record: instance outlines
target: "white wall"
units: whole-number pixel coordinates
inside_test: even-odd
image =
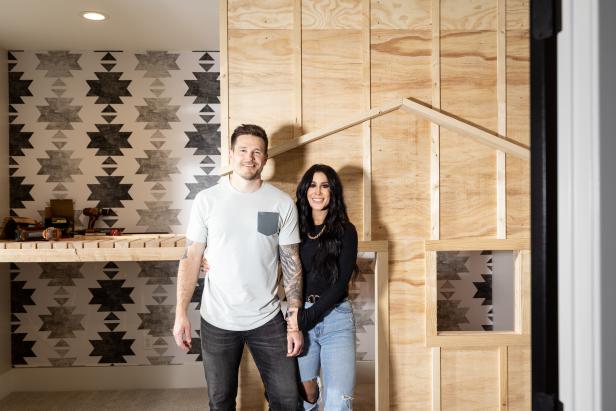
[[[493,331],[510,331],[515,329],[515,301],[514,290],[515,290],[513,253],[510,251],[493,251],[493,258],[492,294],[493,308]]]
[[[0,219],[8,215],[9,206],[8,151],[8,71],[7,54],[6,50],[0,49]],[[10,383],[8,378],[8,374],[11,369],[10,348],[10,280],[7,264],[0,263],[0,399],[10,391]]]
[[[595,410],[612,409],[616,401],[614,386],[616,375],[615,271],[616,263],[616,193],[615,189],[616,167],[614,156],[616,152],[615,136],[616,132],[616,83],[613,77],[616,61],[614,20],[616,16],[616,6],[612,0],[590,0],[584,1],[562,0],[563,30],[558,39],[558,155],[559,305],[559,343],[560,397],[566,410]]]

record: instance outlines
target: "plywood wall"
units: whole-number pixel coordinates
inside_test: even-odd
[[[270,146],[397,99],[411,97],[487,129],[524,143],[529,144],[529,97],[528,0],[407,0],[221,0],[222,54],[227,63],[228,76],[222,75],[223,104],[229,118],[222,135],[241,123],[252,122],[263,125],[273,138]],[[399,110],[372,121],[370,126],[359,125],[284,154],[272,161],[265,176],[292,195],[301,174],[314,162],[330,164],[340,172],[345,188],[346,200],[352,220],[366,239],[390,241],[390,409],[432,409],[434,402],[432,386],[434,357],[424,342],[425,311],[424,284],[425,269],[424,240],[478,237],[489,238],[521,238],[529,236],[529,164],[434,126],[427,121]],[[499,381],[500,350],[496,347],[471,350],[442,349],[440,399],[442,409],[464,409],[472,395],[474,409],[494,409],[503,403]],[[530,350],[527,346],[508,349],[508,392],[505,402],[511,409],[530,409]],[[429,180],[436,163],[441,178]],[[370,195],[371,203],[364,202],[364,194]]]

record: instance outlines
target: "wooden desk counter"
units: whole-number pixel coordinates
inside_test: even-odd
[[[43,241],[19,242],[4,240],[0,240],[0,263],[45,262],[85,262],[108,261],[152,261],[179,260],[184,251],[185,241],[185,235],[165,234],[132,234],[119,236],[81,236],[54,241]]]
[[[184,253],[185,241],[185,235],[165,234],[132,234],[112,237],[106,236],[86,237],[82,236],[64,239],[60,241],[42,241],[20,242],[0,240],[0,263],[47,262],[86,262],[109,261],[166,261],[179,260]],[[387,241],[359,241],[358,248],[360,252],[385,252],[388,248]]]

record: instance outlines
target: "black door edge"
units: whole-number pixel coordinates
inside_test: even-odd
[[[530,70],[531,100],[530,106],[531,118],[531,269],[532,274],[531,309],[532,409],[539,411],[562,410],[563,406],[559,399],[558,348],[558,304],[557,293],[558,289],[557,242],[557,57],[557,34],[561,28],[560,0],[531,0]]]

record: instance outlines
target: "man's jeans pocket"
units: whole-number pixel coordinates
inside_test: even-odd
[[[275,212],[258,212],[258,225],[257,229],[259,233],[268,236],[275,234],[278,230],[278,225],[279,213]]]

